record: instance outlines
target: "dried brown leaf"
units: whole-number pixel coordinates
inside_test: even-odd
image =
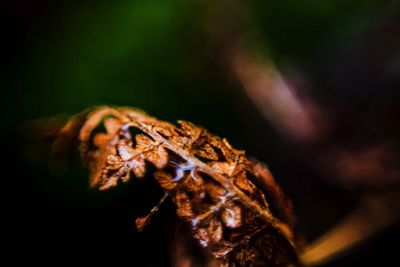
[[[297,264],[296,248],[293,230],[293,217],[291,205],[264,165],[247,158],[244,151],[234,149],[226,140],[210,134],[204,129],[186,121],[179,121],[179,127],[153,118],[138,110],[130,108],[121,108],[99,107],[83,114],[78,122],[70,122],[62,131],[61,136],[77,135],[77,127],[81,126],[78,138],[81,143],[82,158],[91,171],[91,185],[103,190],[116,186],[120,182],[126,182],[133,177],[140,178],[146,175],[146,161],[154,165],[157,170],[153,175],[161,187],[171,197],[177,208],[176,214],[190,226],[194,237],[218,259],[223,262],[221,266],[281,266]],[[135,221],[140,231],[148,224],[153,213],[159,209],[157,205],[148,215]],[[255,181],[264,185],[263,191],[256,186]],[[144,132],[133,135],[134,129]],[[105,131],[97,131],[102,124]]]

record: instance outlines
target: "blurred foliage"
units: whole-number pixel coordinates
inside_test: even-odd
[[[231,113],[223,105],[229,106],[229,93],[220,93],[219,86],[228,87],[232,85],[217,81],[223,78],[217,76],[214,64],[215,59],[205,27],[205,14],[214,6],[214,1],[163,1],[159,0],[141,1],[118,0],[111,3],[94,1],[61,2],[50,10],[31,31],[28,36],[24,52],[19,55],[22,71],[18,72],[19,90],[23,90],[19,108],[21,113],[28,114],[31,119],[63,112],[73,113],[93,104],[104,103],[137,106],[153,114],[173,118],[197,114],[196,119],[203,116],[198,113],[219,114],[225,119],[229,119]],[[336,1],[294,1],[249,1],[249,9],[254,13],[251,33],[254,29],[261,42],[260,47],[269,48],[278,60],[282,58],[293,61],[300,60],[304,63],[319,64],[318,59],[327,49],[331,49],[358,32],[372,20],[383,6],[380,0],[340,2]],[[238,1],[232,1],[233,6]]]
[[[339,46],[352,40],[372,23],[382,11],[389,1],[375,0],[333,1],[335,0],[321,1],[316,0],[296,1],[274,1],[254,1],[254,9],[255,19],[262,30],[264,42],[269,43],[277,58],[282,58],[287,61],[300,60],[307,63],[318,62],[318,58],[324,58],[329,51],[335,50]]]

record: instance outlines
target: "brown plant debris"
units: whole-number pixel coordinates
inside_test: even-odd
[[[179,126],[158,120],[137,109],[127,108],[97,107],[86,111],[72,119],[62,130],[54,146],[57,151],[57,144],[64,144],[74,136],[79,140],[82,160],[90,170],[91,186],[102,190],[106,190],[135,177],[139,179],[143,178],[146,172],[146,162],[153,164],[157,170],[153,175],[158,183],[175,204],[177,215],[190,226],[193,235],[204,248],[221,261],[221,266],[285,266],[297,264],[297,256],[293,230],[293,216],[290,202],[286,199],[265,165],[245,156],[244,151],[234,149],[226,140],[210,134],[204,129],[186,121],[178,121]],[[151,215],[159,209],[157,205],[148,216],[137,219],[136,223],[139,230],[149,223]]]

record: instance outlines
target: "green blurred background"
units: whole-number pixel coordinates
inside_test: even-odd
[[[133,219],[157,202],[159,192],[151,183],[137,184],[108,192],[92,192],[87,189],[87,173],[75,158],[64,172],[53,174],[47,168],[46,148],[35,142],[36,135],[27,130],[26,122],[62,114],[74,114],[90,106],[101,104],[124,105],[137,107],[163,120],[185,119],[204,126],[217,135],[227,137],[234,146],[267,163],[283,188],[293,200],[301,229],[308,240],[312,240],[348,213],[354,205],[358,193],[321,178],[312,165],[305,163],[290,141],[281,136],[262,116],[250,100],[227,63],[224,42],[241,41],[250,43],[284,72],[294,70],[307,78],[315,98],[340,111],[337,120],[342,130],[334,142],[351,143],[355,140],[364,142],[376,138],[396,138],[399,131],[396,104],[400,73],[399,38],[399,8],[397,2],[372,0],[338,1],[331,0],[279,1],[245,1],[153,0],[77,1],[19,0],[5,3],[1,11],[2,51],[1,98],[3,108],[1,140],[4,154],[11,162],[6,164],[3,179],[7,182],[3,189],[15,228],[12,247],[21,254],[32,253],[31,260],[56,264],[67,259],[81,261],[80,257],[95,262],[103,259],[130,260],[132,266],[169,266],[167,223],[174,212],[171,206],[154,219],[153,224],[142,234],[135,233]],[[347,257],[328,266],[349,266],[395,259],[388,243],[400,234],[392,229]],[[391,126],[382,130],[381,124]],[[47,255],[55,256],[54,262]]]

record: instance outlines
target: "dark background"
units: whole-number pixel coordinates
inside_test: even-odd
[[[359,192],[325,179],[311,164],[304,161],[294,145],[282,136],[259,113],[226,65],[212,30],[219,21],[209,19],[214,1],[79,1],[19,0],[1,3],[1,106],[3,110],[1,136],[2,159],[2,192],[5,214],[7,241],[13,260],[58,265],[67,261],[76,264],[85,262],[94,264],[111,260],[116,267],[123,263],[135,266],[169,266],[169,243],[171,224],[177,224],[171,202],[165,206],[143,233],[136,233],[134,219],[145,214],[159,199],[161,192],[150,179],[140,183],[135,182],[109,192],[90,191],[87,187],[87,171],[81,168],[78,158],[72,158],[64,171],[50,171],[47,164],[48,140],[34,127],[59,114],[73,114],[93,105],[106,104],[135,106],[161,119],[172,121],[186,119],[204,126],[214,133],[228,138],[234,146],[267,163],[284,190],[293,200],[300,227],[307,240],[312,240],[346,216],[357,203]],[[243,1],[251,20],[249,28],[240,31],[249,38],[283,70],[299,69],[309,80],[313,95],[338,112],[338,131],[332,142],[364,144],[379,139],[398,141],[399,126],[397,101],[399,97],[400,57],[399,6],[393,1],[308,1]],[[326,266],[357,266],[367,264],[391,265],[397,261],[395,244],[400,236],[397,227],[392,227]],[[222,22],[230,13],[229,8],[220,17]],[[225,5],[238,5],[239,0]]]

